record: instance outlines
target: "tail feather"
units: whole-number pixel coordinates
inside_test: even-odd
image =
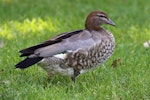
[[[18,68],[23,69],[35,64],[43,59],[42,57],[37,57],[39,58],[27,58],[20,62],[16,65],[15,64],[16,68]]]

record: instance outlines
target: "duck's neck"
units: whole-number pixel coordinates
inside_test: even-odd
[[[104,29],[102,27],[98,26],[91,26],[87,25],[85,28],[90,31],[102,31]]]

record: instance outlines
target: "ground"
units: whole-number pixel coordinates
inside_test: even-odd
[[[0,99],[3,100],[23,100],[21,99],[31,100],[35,99],[40,100],[97,100],[106,100],[104,99],[113,100],[142,100],[140,99],[146,100],[150,99],[150,54],[150,48],[144,48],[143,45],[144,42],[150,40],[150,19],[149,15],[150,7],[150,0],[82,0],[37,0],[0,0]],[[75,85],[69,77],[57,76],[48,78],[45,71],[36,65],[25,70],[15,69],[14,65],[24,58],[19,58],[19,54],[18,51],[29,46],[31,46],[44,41],[60,33],[65,32],[72,31],[78,29],[83,29],[84,25],[85,19],[88,13],[95,10],[102,10],[106,12],[112,20],[116,23],[116,27],[108,26],[102,26],[114,34],[116,41],[116,45],[115,52],[107,62],[96,69],[92,71],[86,73],[78,77]],[[114,67],[112,66],[113,60],[115,64],[116,63]],[[115,62],[120,61],[117,63]]]

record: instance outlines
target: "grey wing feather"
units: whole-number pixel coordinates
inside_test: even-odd
[[[20,57],[29,56],[27,57],[32,56],[37,56],[38,58],[38,55],[34,55],[35,50],[37,50],[37,49],[52,45],[62,42],[63,39],[66,39],[76,34],[78,34],[84,30],[78,30],[76,31],[71,32],[67,33],[64,33],[60,34],[55,37],[54,37],[49,40],[37,45],[26,48],[20,51],[21,55]]]
[[[48,57],[61,53],[65,51],[74,51],[78,49],[88,50],[91,46],[92,45],[95,43],[95,40],[93,40],[92,35],[89,31],[83,30],[85,31],[83,31],[78,34],[72,35],[71,37],[64,39],[60,42],[59,43],[44,47],[37,49],[34,54],[39,56],[40,57]]]

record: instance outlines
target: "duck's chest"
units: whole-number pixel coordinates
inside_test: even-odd
[[[101,42],[96,44],[90,48],[87,52],[84,53],[83,51],[82,53],[80,52],[72,53],[71,56],[66,59],[67,65],[67,66],[71,66],[80,70],[83,69],[88,69],[96,67],[101,64],[105,61],[110,57],[114,50],[114,42],[108,41],[104,41],[102,40]]]

